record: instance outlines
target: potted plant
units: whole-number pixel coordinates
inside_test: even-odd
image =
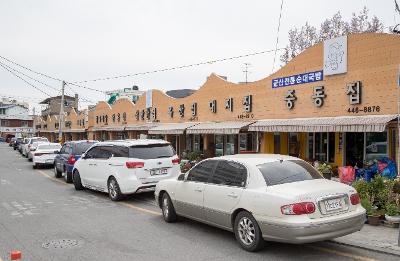
[[[322,164],[318,164],[317,169],[323,176],[325,179],[329,179],[330,180],[332,176],[332,166],[330,164],[324,163]]]
[[[390,222],[395,223],[400,223],[400,210],[396,203],[392,202],[386,204],[386,210],[385,219]]]
[[[365,198],[361,200],[362,207],[363,206],[366,210],[366,211],[368,223],[369,224],[373,226],[378,226],[380,223],[380,214],[376,206],[373,206],[368,198]]]

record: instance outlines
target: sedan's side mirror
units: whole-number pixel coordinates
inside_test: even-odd
[[[86,159],[87,157],[87,156],[84,152],[81,156],[82,159]]]
[[[179,182],[180,181],[184,181],[185,179],[185,174],[180,174],[178,177]]]

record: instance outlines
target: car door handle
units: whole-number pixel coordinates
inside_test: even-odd
[[[193,190],[197,192],[201,192],[204,191],[200,188],[197,188]]]
[[[229,193],[231,194],[226,195],[232,198],[237,198],[238,196],[238,195],[234,193]]]
[[[97,166],[97,164],[91,163],[92,164],[87,164],[90,166]]]
[[[107,165],[112,166],[125,166],[122,164],[114,164],[110,163]]]

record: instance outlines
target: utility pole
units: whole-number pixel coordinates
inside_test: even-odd
[[[64,95],[65,83],[66,82],[62,81],[62,86],[61,103],[60,107],[59,124],[59,129],[58,142],[62,143],[62,129],[64,122]]]
[[[248,75],[250,72],[248,71],[248,67],[249,68],[251,64],[249,63],[244,63],[245,67],[245,70],[243,71],[245,74],[245,82],[247,85],[248,81]]]

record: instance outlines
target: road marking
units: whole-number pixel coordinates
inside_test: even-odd
[[[38,173],[50,179],[63,184],[65,185],[69,185],[64,181],[51,176],[43,171],[39,170],[37,170]]]
[[[335,250],[327,248],[314,246],[307,245],[307,247],[324,252],[333,254],[338,256],[342,256],[351,258],[355,260],[368,261],[378,261],[378,259],[371,258],[363,256],[356,255],[349,253]]]
[[[161,215],[161,213],[147,209],[135,206],[135,205],[129,203],[123,202],[119,202],[119,204],[136,210],[146,213],[159,216]]]

